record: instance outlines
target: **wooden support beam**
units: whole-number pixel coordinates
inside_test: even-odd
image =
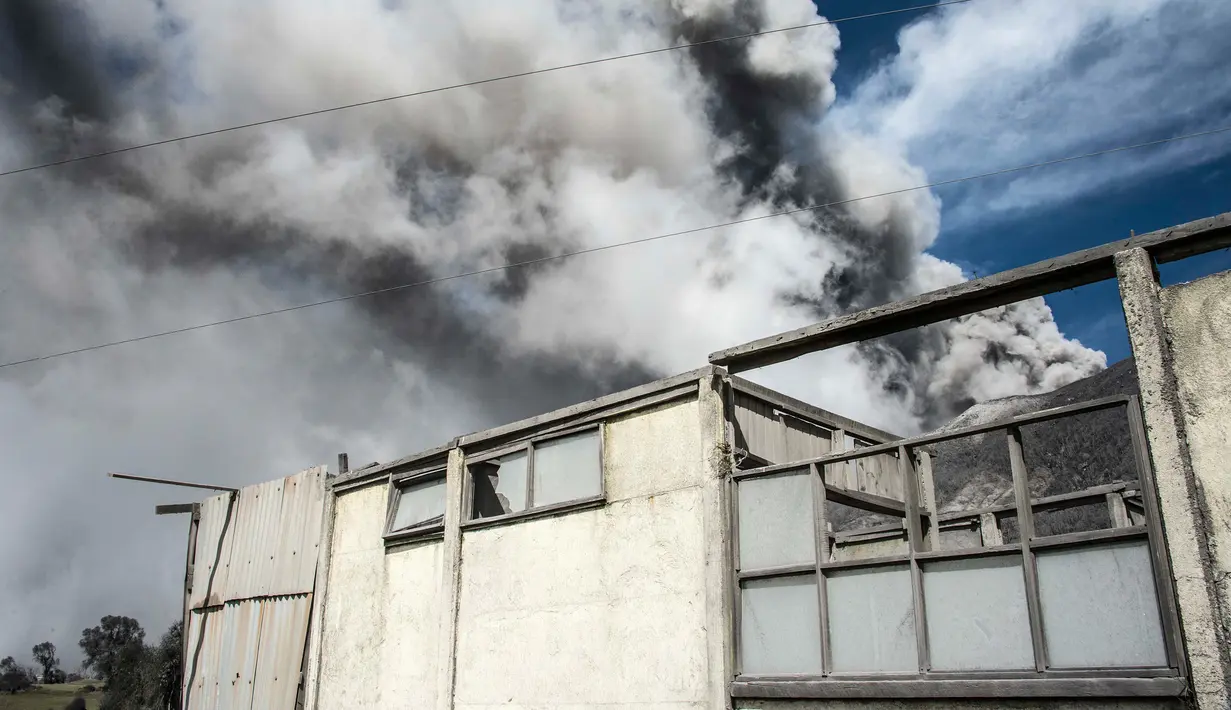
[[[903,517],[906,513],[906,506],[904,502],[881,496],[848,489],[829,483],[825,483],[825,488],[828,500],[840,504],[890,516]]]
[[[1113,528],[1120,528],[1131,527],[1133,524],[1130,519],[1125,504],[1123,494],[1119,493],[1106,493],[1106,499],[1109,515]]]
[[[929,526],[926,533],[927,541],[926,550],[941,550],[940,540],[939,507],[936,497],[931,453],[923,450],[915,450],[918,461],[917,466],[918,481],[921,507],[928,517]],[[903,485],[910,485],[910,481],[904,481]]]
[[[238,488],[199,483],[189,482],[119,473],[112,472],[107,474],[110,478],[177,486],[237,493],[239,490]]]
[[[710,364],[726,367],[731,374],[787,361],[814,352],[883,336],[1115,277],[1114,254],[1127,250],[1142,247],[1160,264],[1231,246],[1231,212],[1219,215],[1057,257],[888,304],[835,318],[825,322],[764,338],[713,353],[709,357]]]
[[[979,515],[979,523],[982,545],[984,547],[996,547],[1004,544],[1002,531],[1000,529],[996,515],[992,513],[983,513]]]

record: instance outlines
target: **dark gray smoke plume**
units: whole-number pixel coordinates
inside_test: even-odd
[[[345,294],[366,291],[918,184],[925,176],[902,158],[826,129],[839,31],[820,27],[464,89],[194,140],[6,178],[0,185],[0,359],[9,360]],[[422,287],[0,371],[0,425],[19,443],[5,475],[34,481],[27,496],[0,501],[5,537],[30,539],[38,553],[1,552],[0,606],[24,611],[0,618],[0,643],[30,645],[45,636],[71,648],[77,629],[110,612],[167,621],[174,612],[182,529],[149,515],[149,506],[183,493],[102,483],[105,469],[232,483],[266,481],[350,450],[353,460],[387,460],[483,428],[699,366],[713,349],[958,281],[961,271],[924,253],[938,232],[939,204],[928,194],[912,193]],[[296,112],[614,54],[811,21],[816,11],[808,0],[521,3],[351,3],[11,0],[0,6],[0,167],[20,166]],[[829,407],[888,426],[916,428],[973,400],[1055,387],[1103,366],[1103,357],[1062,336],[1041,301],[888,340],[786,372],[774,381]]]

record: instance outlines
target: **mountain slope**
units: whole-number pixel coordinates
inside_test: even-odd
[[[1023,427],[1023,443],[1032,497],[1055,495],[1115,482],[1136,480],[1130,437],[1122,408],[1079,415]],[[938,444],[934,467],[937,501],[942,513],[1013,503],[1013,488],[1005,434],[997,432]],[[940,429],[948,431],[1027,413],[1110,396],[1137,394],[1138,384],[1132,358],[1118,362],[1102,372],[1046,394],[1014,397],[977,404]],[[1039,534],[1103,527],[1106,509],[1095,506],[1035,515]]]

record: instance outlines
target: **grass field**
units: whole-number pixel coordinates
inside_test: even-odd
[[[0,692],[0,710],[62,710],[76,695],[81,694],[86,697],[88,710],[98,710],[102,695],[101,691],[86,693],[84,689],[87,685],[98,684],[97,680],[78,683],[38,686],[28,691],[13,695]]]

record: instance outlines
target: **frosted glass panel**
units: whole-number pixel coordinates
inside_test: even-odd
[[[601,495],[602,475],[599,448],[599,436],[596,430],[577,435],[536,443],[534,449],[534,503],[535,507]]]
[[[440,478],[430,481],[407,486],[399,490],[395,504],[394,516],[390,532],[394,532],[412,527],[436,518],[443,519],[445,507],[445,478]]]
[[[828,598],[830,645],[832,657],[832,670],[836,672],[916,672],[918,664],[910,570],[906,565],[830,572],[826,575]]]
[[[815,537],[810,472],[745,480],[738,483],[739,548],[741,569],[750,570],[797,563],[812,563],[815,558]]]
[[[1050,664],[1054,667],[1163,666],[1167,661],[1148,546],[1144,541],[1061,550],[1041,550],[1036,553],[1044,632]]]
[[[743,582],[740,627],[741,673],[748,674],[820,673],[822,669],[818,595],[815,575],[803,575],[760,580],[751,580]]]
[[[924,606],[932,668],[938,670],[1003,670],[1034,669],[1034,660],[1021,559],[1017,556],[967,559],[928,563],[923,570]]]

